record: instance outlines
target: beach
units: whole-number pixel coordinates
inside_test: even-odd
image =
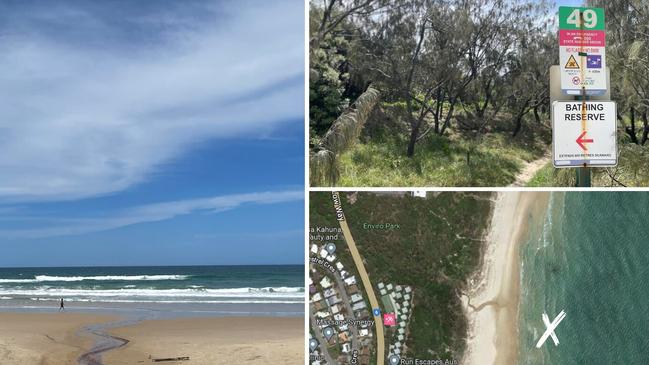
[[[84,325],[92,323],[108,322],[116,319],[116,317],[87,314],[53,313],[0,313],[0,364],[7,365],[58,365],[77,364],[76,359],[82,354],[83,350],[91,347],[93,342],[91,338],[77,334]]]
[[[106,355],[106,364],[128,365],[149,361],[149,355],[153,358],[174,358],[188,356],[191,360],[178,362],[184,364],[199,364],[203,365],[245,363],[250,364],[301,364],[304,360],[304,318],[226,317],[221,318],[200,318],[178,319],[145,321],[136,325],[115,329],[110,334],[131,340],[128,345]]]
[[[227,364],[239,362],[284,364],[302,362],[304,357],[304,289],[303,266],[296,265],[254,266],[64,267],[30,268],[0,268],[0,365],[63,365],[72,364],[87,365],[152,363],[153,359],[186,357],[190,360],[163,362],[170,364]],[[60,299],[65,303],[65,312],[59,313]]]
[[[245,362],[251,364],[300,364],[304,358],[304,318],[254,317],[212,317],[208,318],[185,318],[142,321],[130,326],[114,328],[109,333],[129,341],[125,346],[102,354],[102,361],[106,364],[125,364],[152,363],[152,358],[189,357],[189,361],[163,362],[170,364],[190,364],[197,365],[228,364]],[[77,313],[0,313],[0,365],[59,365],[78,364],[78,358],[93,346],[94,340],[83,330],[84,326],[119,321],[120,317]]]
[[[550,193],[520,192],[504,192],[497,195],[491,219],[491,223],[484,250],[480,271],[470,280],[468,293],[462,298],[469,325],[467,340],[467,347],[462,363],[466,365],[516,364],[518,353],[518,310],[520,294],[520,263],[519,250],[521,241],[526,239],[530,217],[536,218],[545,214]]]

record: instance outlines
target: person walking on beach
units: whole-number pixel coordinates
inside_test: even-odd
[[[60,303],[60,308],[59,312],[63,311],[65,310],[64,305],[64,300],[65,299],[61,298]]]

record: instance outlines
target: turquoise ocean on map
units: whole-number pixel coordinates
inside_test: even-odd
[[[49,308],[63,298],[70,308],[139,308],[212,311],[224,314],[258,314],[299,315],[303,314],[304,292],[304,266],[298,265],[278,266],[182,266],[160,267],[80,267],[58,268],[0,268],[0,310]]]
[[[521,302],[519,316],[520,341],[519,346],[520,364],[649,364],[649,193],[627,192],[577,192],[573,193],[553,193],[544,222],[531,223],[528,241],[521,248],[523,266],[521,273]],[[540,350],[535,348],[536,342],[546,329],[540,317],[545,309],[551,320],[563,309],[568,314],[555,330],[560,343],[556,348],[550,338]]]

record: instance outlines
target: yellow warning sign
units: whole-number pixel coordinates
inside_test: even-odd
[[[579,69],[579,66],[575,58],[574,59],[574,55],[570,55],[570,57],[565,67],[567,69]]]

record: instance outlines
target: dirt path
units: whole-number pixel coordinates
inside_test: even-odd
[[[550,154],[546,154],[546,155],[539,159],[526,163],[522,170],[517,174],[515,181],[508,187],[523,187],[533,178],[536,173],[548,163],[551,162],[551,158]]]

